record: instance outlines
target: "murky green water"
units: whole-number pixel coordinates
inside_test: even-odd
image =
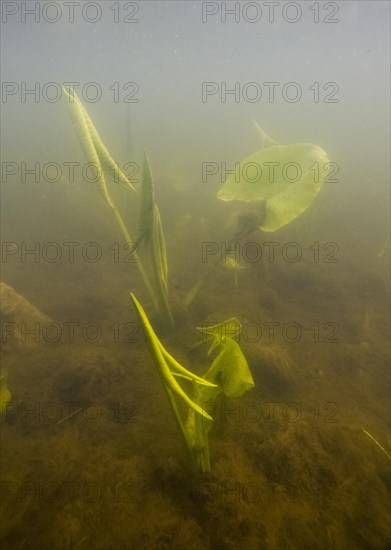
[[[18,82],[3,102],[2,255],[2,368],[3,379],[1,434],[1,544],[3,549],[273,549],[292,548],[385,549],[390,545],[389,332],[389,254],[387,196],[387,32],[384,25],[389,6],[382,2],[319,3],[319,16],[339,18],[336,23],[314,22],[317,7],[301,1],[302,19],[291,23],[276,12],[276,23],[267,22],[265,3],[255,2],[265,18],[249,23],[256,11],[239,12],[239,22],[221,19],[222,2],[174,2],[101,3],[102,19],[93,23],[93,6],[71,25],[63,18],[57,23],[46,22],[55,12],[43,11],[37,23],[22,22],[22,2],[9,2],[3,37],[6,82]],[[46,82],[74,80],[98,83],[104,92],[102,101],[82,101],[106,146],[138,189],[138,196],[108,181],[109,191],[131,236],[137,235],[143,148],[148,151],[167,248],[168,300],[175,327],[158,315],[139,272],[133,249],[125,242],[116,217],[85,170],[85,161],[64,101],[50,102],[41,93]],[[236,317],[242,333],[221,335],[237,341],[250,367],[255,386],[239,398],[220,395],[215,402],[203,404],[214,419],[209,438],[211,473],[195,474],[128,293],[135,293],[166,350],[191,372],[203,376],[217,354],[196,330]],[[325,150],[335,172],[301,215],[272,233],[253,226],[264,223],[270,203],[223,202],[215,196],[222,185],[222,173],[269,143],[262,143],[252,118],[263,124],[278,143],[314,143]],[[309,94],[301,102],[220,99],[221,86],[271,81],[299,83],[306,94],[335,92],[338,102],[315,101]],[[23,101],[22,82],[40,82],[39,102]],[[155,289],[149,244],[142,241],[138,250]],[[219,92],[201,102],[202,82],[219,82]],[[193,390],[188,380],[175,378],[190,397]],[[125,103],[124,93],[138,94],[139,103]],[[178,399],[179,414],[186,418],[188,406]],[[338,83],[339,92],[326,86],[325,81]],[[68,168],[77,162],[73,184]],[[139,22],[125,23],[125,16],[138,18]],[[57,182],[54,173],[59,165],[62,173]],[[52,56],[43,67],[48,46]],[[293,18],[292,4],[284,16]]]

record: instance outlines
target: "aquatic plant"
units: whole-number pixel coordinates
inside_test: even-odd
[[[7,383],[7,377],[6,373],[4,373],[0,375],[0,412],[1,414],[5,411],[8,404],[11,399],[11,394],[8,388]]]
[[[136,191],[132,184],[111,156],[101,139],[91,119],[74,91],[69,87],[64,87],[65,96],[68,100],[69,108],[73,125],[88,162],[95,166],[98,171],[97,183],[99,192],[106,203],[111,210],[127,244],[133,245],[133,257],[155,310],[165,322],[173,326],[173,320],[168,301],[168,291],[167,282],[168,270],[164,235],[159,210],[154,198],[153,182],[148,155],[144,153],[141,188],[141,198],[138,234],[137,240],[132,238],[106,181],[106,176],[129,192]],[[138,247],[143,240],[150,250],[155,282],[153,287],[138,252]]]
[[[377,439],[366,430],[363,428],[362,427],[362,432],[370,438],[375,444],[383,453],[391,462],[391,456],[386,450],[378,441]]]
[[[239,201],[251,203],[258,203],[265,211],[260,224],[262,231],[273,232],[293,221],[308,208],[319,192],[329,169],[329,160],[324,150],[318,146],[304,143],[285,145],[275,145],[275,141],[265,134],[265,147],[241,161],[235,171],[226,180],[223,186],[217,194],[218,198],[224,201]]]
[[[233,272],[234,276],[234,283],[235,291],[238,292],[238,271],[239,271],[246,268],[237,261],[233,258],[228,257],[224,263],[224,264],[229,270]]]
[[[174,417],[190,457],[195,472],[205,474],[211,470],[209,451],[208,435],[214,421],[209,412],[214,409],[217,397],[222,394],[229,398],[238,398],[255,385],[247,362],[236,339],[241,330],[240,322],[235,317],[217,325],[198,327],[205,340],[212,340],[208,354],[218,351],[204,376],[198,376],[181,365],[166,349],[157,336],[142,306],[132,292],[131,298],[141,325],[147,347],[159,374]],[[256,210],[240,217],[238,227],[233,239],[242,239],[258,227],[267,232],[275,231],[291,222],[308,208],[320,190],[328,171],[328,157],[321,147],[309,144],[279,145],[258,126],[264,148],[239,163],[238,169],[230,175],[216,196],[223,201],[237,200],[255,204]],[[87,159],[99,169],[98,190],[113,214],[126,241],[134,244],[136,263],[156,312],[173,327],[173,320],[168,301],[168,266],[165,241],[159,209],[155,200],[154,185],[148,156],[144,152],[141,187],[140,210],[136,239],[132,239],[106,180],[106,176],[129,192],[135,191],[132,184],[111,157],[90,118],[77,96],[66,89],[73,124]],[[149,249],[154,280],[152,285],[139,255],[140,247],[145,251]],[[194,300],[206,278],[206,273],[188,293],[184,301],[187,306]],[[233,271],[235,290],[238,290],[238,270],[243,267],[229,258],[225,266]],[[191,384],[191,396],[178,384],[179,379]],[[188,408],[186,419],[178,405],[177,400]],[[295,170],[295,175],[288,171],[292,166]]]
[[[149,160],[145,151],[144,156],[142,179],[140,212],[136,242],[137,247],[144,242],[146,247],[149,247],[151,255],[151,262],[153,267],[155,282],[157,289],[158,307],[165,319],[169,321],[172,326],[174,323],[168,302],[168,265],[165,242],[162,224],[159,210],[154,197],[154,187]]]
[[[254,121],[261,138],[261,149],[252,155],[242,160],[230,174],[217,194],[217,198],[224,201],[237,201],[251,204],[251,210],[241,212],[236,215],[236,229],[227,244],[227,250],[233,249],[236,242],[240,241],[258,229],[267,232],[274,232],[290,223],[307,210],[321,189],[328,172],[330,163],[327,155],[323,149],[315,145],[305,144],[279,145]],[[189,307],[213,271],[222,262],[216,261],[212,267],[204,271],[187,294],[183,303],[185,307]],[[238,292],[238,271],[244,267],[232,258],[226,257],[222,264],[233,272],[235,289]],[[288,172],[291,168],[295,169],[295,174]]]
[[[218,346],[220,351],[203,377],[199,377],[181,365],[164,347],[156,335],[143,308],[132,292],[131,297],[140,322],[148,349],[157,369],[178,427],[190,455],[193,467],[196,472],[202,474],[209,472],[211,468],[209,452],[208,433],[214,420],[204,408],[213,407],[217,396],[222,393],[229,397],[239,397],[254,386],[252,376],[246,360],[238,344],[233,338],[225,336],[226,326],[234,321],[239,331],[241,326],[235,318],[224,323],[205,328],[199,328],[206,336],[214,339],[209,350],[209,354]],[[192,382],[193,397],[189,397],[177,382],[177,377]],[[189,408],[186,422],[182,418],[174,397],[180,398]]]

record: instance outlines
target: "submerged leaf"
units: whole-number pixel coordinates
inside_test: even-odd
[[[0,413],[3,413],[6,409],[7,405],[11,399],[11,394],[7,386],[6,377],[5,373],[0,376]]]
[[[219,199],[226,201],[265,202],[266,208],[266,215],[261,226],[262,231],[273,232],[292,221],[308,208],[320,190],[328,171],[329,160],[324,150],[317,146],[309,144],[292,144],[267,147],[246,158],[238,164],[237,170],[229,176],[217,195]]]
[[[204,278],[200,278],[196,283],[190,290],[186,295],[183,301],[183,305],[186,309],[187,308],[191,305],[194,300],[199,293],[201,289],[204,284]]]
[[[85,115],[85,111],[80,101],[75,93],[71,95],[65,87],[64,88],[65,93],[69,101],[69,106],[72,122],[88,162],[95,165],[99,171],[98,187],[100,192],[104,199],[111,208],[115,208],[108,191],[103,169],[90,132]]]
[[[92,121],[83,105],[75,92],[70,92],[64,85],[64,91],[68,99],[71,115],[77,135],[84,151],[89,161],[98,163],[101,170],[115,182],[128,190],[136,191],[131,183],[111,156],[101,139]],[[101,189],[106,200],[106,191]],[[103,174],[102,175],[104,187],[106,187]]]
[[[139,216],[137,235],[135,242],[136,248],[143,241],[150,246],[151,258],[156,284],[158,289],[159,309],[160,312],[172,326],[174,324],[168,302],[168,267],[165,242],[159,209],[155,201],[154,192],[154,185],[149,160],[146,152],[144,152],[141,192],[140,212]]]
[[[139,216],[136,241],[139,245],[143,239],[148,246],[152,234],[154,222],[154,207],[155,203],[154,194],[154,188],[149,159],[147,153],[144,151],[144,155],[141,186],[140,207],[140,212]]]
[[[158,208],[156,204],[154,206],[153,231],[153,249],[158,271],[158,275],[162,282],[163,283],[166,294],[168,290],[168,264],[167,259],[165,242],[161,220],[160,213]]]
[[[200,377],[189,371],[185,368],[177,361],[175,359],[163,346],[159,341],[159,345],[163,355],[169,366],[171,371],[174,376],[181,376],[188,379],[203,385],[211,387],[217,387],[216,385]]]
[[[242,326],[239,320],[233,317],[221,323],[213,325],[207,325],[195,328],[207,338],[210,337],[214,338],[208,352],[208,357],[216,347],[221,344],[225,342],[227,336],[234,338],[239,335],[242,331]]]
[[[227,338],[222,344],[222,349],[215,359],[204,377],[208,380],[214,383],[218,383],[221,387],[221,391],[229,397],[239,397],[254,386],[254,382],[246,359],[242,352],[238,343],[231,338]]]
[[[103,169],[106,175],[107,175],[116,183],[128,190],[135,191],[135,189],[129,180],[111,156],[102,141],[92,121],[87,112],[83,107],[88,127],[96,149],[102,164]]]
[[[212,419],[209,414],[198,405],[191,400],[179,385],[175,379],[163,355],[162,350],[163,347],[150,324],[145,312],[135,296],[131,292],[131,297],[137,313],[144,335],[147,346],[157,368],[161,377],[162,381],[166,388],[178,396],[191,408],[196,412],[211,421]],[[185,370],[180,374],[192,374]],[[167,351],[166,356],[169,355]]]

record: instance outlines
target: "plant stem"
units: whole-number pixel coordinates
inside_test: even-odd
[[[391,460],[391,456],[379,442],[372,436],[369,432],[362,428],[362,431],[376,444],[389,460]]]
[[[166,392],[169,402],[170,406],[175,418],[180,432],[182,436],[184,442],[188,450],[192,460],[193,468],[196,468],[195,458],[192,449],[187,433],[179,412],[173,395],[170,389],[163,383],[164,388]]]
[[[202,474],[209,473],[211,469],[209,451],[208,437],[205,423],[208,420],[198,415],[194,415],[194,443],[192,451],[194,455],[194,459],[197,471]],[[199,399],[198,389],[196,383],[193,383],[193,399],[198,405],[202,406]]]

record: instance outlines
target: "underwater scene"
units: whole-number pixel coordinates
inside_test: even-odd
[[[247,2],[237,1],[9,1],[1,2],[1,200],[0,547],[5,550],[261,550],[386,549],[391,547],[390,494],[390,224],[390,2],[381,0]]]

